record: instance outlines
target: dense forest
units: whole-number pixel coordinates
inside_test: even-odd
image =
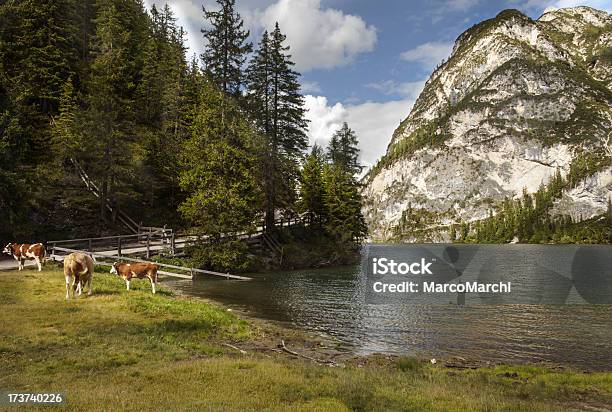
[[[298,74],[293,68],[289,45],[278,24],[272,31],[263,33],[255,48],[232,0],[218,0],[216,10],[202,9],[202,56],[187,56],[184,32],[169,7],[145,9],[142,0],[7,0],[0,5],[0,237],[9,240],[34,241],[125,232],[106,205],[106,201],[146,225],[166,225],[206,237],[208,243],[193,252],[202,266],[221,267],[242,263],[247,251],[230,237],[263,226],[269,235],[282,231],[276,226],[279,218],[303,220],[307,239],[324,239],[336,248],[351,250],[366,236],[359,191],[357,138],[347,124],[337,132],[327,150],[314,146],[308,155],[307,123]],[[81,167],[98,187],[101,197],[92,196],[76,172]]]

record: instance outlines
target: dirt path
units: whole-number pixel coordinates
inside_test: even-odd
[[[0,271],[14,270],[18,269],[19,266],[17,261],[13,259],[2,259],[4,260],[0,260]],[[26,267],[36,266],[36,264],[33,260],[31,261],[26,261],[25,264]]]

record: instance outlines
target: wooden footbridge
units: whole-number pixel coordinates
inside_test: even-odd
[[[122,235],[47,241],[46,245],[50,259],[57,261],[63,261],[64,257],[70,253],[77,252],[87,253],[95,259],[96,264],[111,266],[114,261],[127,261],[153,263],[170,271],[159,271],[158,273],[163,275],[187,279],[193,279],[199,274],[215,276],[235,280],[250,280],[251,278],[232,274],[154,262],[149,261],[153,255],[164,254],[170,256],[177,256],[184,248],[197,242],[206,242],[207,237],[188,234],[178,234],[172,229],[166,228],[138,226],[138,233]],[[254,231],[225,236],[225,238],[239,239],[252,244],[257,244],[271,251],[282,264],[283,254],[283,247],[278,241],[264,231],[263,226],[258,226]],[[290,219],[280,220],[276,222],[279,227],[287,227],[302,223],[300,218],[292,220]],[[140,255],[146,259],[134,258]]]
[[[131,233],[123,235],[50,241],[46,243],[47,251],[50,259],[57,261],[63,261],[64,257],[73,252],[82,252],[90,254],[98,265],[104,265],[111,266],[114,261],[122,261],[153,263],[166,270],[157,271],[159,274],[186,279],[192,279],[199,274],[216,276],[236,280],[248,280],[252,278],[195,268],[159,263],[150,261],[152,255],[163,254],[173,256],[180,254],[183,249],[197,242],[207,242],[207,237],[184,233],[179,235],[172,229],[164,227],[156,227],[142,226],[106,198],[103,206]],[[253,231],[224,236],[226,238],[242,240],[249,243],[258,245],[269,250],[281,264],[284,252],[282,245],[265,231],[262,224]],[[95,183],[76,160],[70,159],[79,177],[91,193],[98,198],[102,198],[103,194]],[[304,223],[299,215],[293,219],[277,220],[276,224],[281,227]]]
[[[153,263],[166,270],[161,270],[157,272],[162,275],[186,279],[193,279],[199,274],[217,276],[234,280],[251,280],[247,277],[189,267],[168,264],[148,261],[153,254],[167,253],[168,255],[175,256],[177,250],[182,249],[199,238],[192,236],[182,236],[177,238],[173,230],[165,228],[141,227],[141,233],[136,234],[63,240],[51,241],[47,242],[49,258],[56,261],[62,261],[69,254],[75,252],[87,253],[93,257],[97,265],[112,266],[113,262],[120,261]],[[139,255],[146,256],[146,260],[127,256],[125,255]]]

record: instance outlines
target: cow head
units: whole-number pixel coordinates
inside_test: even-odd
[[[13,253],[12,248],[12,244],[10,243],[6,245],[2,253],[5,254],[12,255]]]
[[[114,275],[118,274],[117,268],[116,267],[118,264],[118,262],[114,262],[110,270],[110,274],[116,274]]]

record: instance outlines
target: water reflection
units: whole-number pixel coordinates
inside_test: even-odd
[[[382,352],[396,354],[416,354],[435,357],[455,355],[492,361],[511,362],[543,361],[599,369],[612,369],[612,305],[547,305],[517,304],[471,305],[469,295],[464,306],[456,306],[456,300],[431,304],[425,298],[397,303],[366,303],[364,288],[365,280],[357,268],[342,268],[256,275],[252,282],[239,282],[211,279],[203,279],[192,282],[172,280],[166,282],[186,293],[217,300],[258,317],[290,323],[300,328],[333,336],[358,353]],[[520,272],[522,263],[537,258],[543,253],[552,254],[547,261],[567,262],[567,249],[554,247],[522,246],[520,261],[504,261],[505,246],[489,246],[495,254],[501,271],[518,271],[528,279],[529,273]],[[596,249],[608,253],[611,249]]]

